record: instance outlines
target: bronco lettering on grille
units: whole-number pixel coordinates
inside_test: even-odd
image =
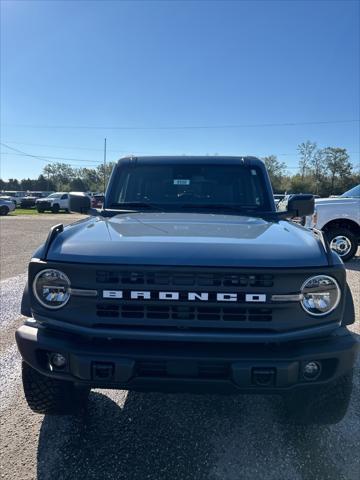
[[[258,293],[254,293],[250,294],[246,293],[210,292],[193,292],[171,291],[149,291],[127,290],[103,290],[103,298],[108,299],[139,300],[181,301],[196,301],[205,302],[209,301],[224,302],[235,302],[258,303],[265,303],[267,299],[266,294]]]

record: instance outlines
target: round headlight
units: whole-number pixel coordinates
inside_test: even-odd
[[[334,278],[324,275],[319,275],[307,279],[302,286],[301,290],[303,297],[301,301],[303,309],[308,313],[315,316],[320,316],[328,314],[338,306],[341,296],[341,292],[338,283]]]
[[[36,298],[41,305],[50,309],[58,309],[66,305],[70,297],[70,282],[67,276],[61,271],[54,269],[46,269],[39,272],[35,277],[33,284],[33,291]]]

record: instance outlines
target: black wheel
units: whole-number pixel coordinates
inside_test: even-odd
[[[310,387],[304,387],[304,389],[290,394],[285,398],[285,403],[288,416],[286,417],[293,423],[307,425],[317,424],[320,425],[335,424],[341,421],[345,415],[347,411],[351,396],[352,389],[353,371],[337,379],[333,382],[325,386]]]
[[[357,238],[353,232],[346,228],[340,227],[331,229],[326,232],[326,236],[332,250],[333,250],[340,256],[343,261],[347,261],[351,259],[355,254],[357,250],[358,246]]]
[[[52,212],[55,213],[59,213],[60,208],[58,204],[54,204],[52,207]]]
[[[44,213],[44,209],[37,207],[38,214],[39,213]]]
[[[7,215],[9,213],[9,209],[6,205],[2,205],[0,208],[0,215],[3,216]]]
[[[64,414],[74,414],[79,413],[86,408],[90,389],[83,387],[77,387],[71,382],[55,379],[42,375],[31,367],[26,363],[22,361],[22,376],[24,392],[27,402],[32,411],[36,413],[57,415]]]

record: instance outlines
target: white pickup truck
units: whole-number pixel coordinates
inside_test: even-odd
[[[42,213],[48,210],[52,211],[53,213],[57,213],[61,210],[69,211],[70,205],[70,196],[68,192],[58,192],[50,194],[48,197],[38,199],[34,202],[39,213]]]
[[[338,197],[333,197],[315,200],[315,211],[313,215],[306,218],[306,226],[310,228],[315,228],[324,232],[330,244],[330,247],[345,261],[349,260],[355,255],[360,242],[360,185],[358,185]]]

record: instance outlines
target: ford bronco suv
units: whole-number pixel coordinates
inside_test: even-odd
[[[252,157],[142,157],[121,159],[113,169],[102,210],[91,210],[88,196],[71,195],[71,211],[89,210],[90,216],[64,228],[61,224],[52,228],[45,243],[35,253],[29,264],[28,282],[22,299],[22,312],[27,318],[15,335],[23,360],[22,367],[23,385],[28,404],[34,412],[50,414],[74,413],[84,408],[91,388],[113,388],[140,391],[279,394],[284,398],[289,418],[300,423],[337,423],[345,415],[352,391],[352,370],[359,345],[346,327],[354,322],[354,308],[342,261],[330,248],[320,231],[306,229],[287,220],[292,217],[313,214],[314,202],[312,195],[292,195],[286,212],[277,212],[268,175],[262,161]]]

